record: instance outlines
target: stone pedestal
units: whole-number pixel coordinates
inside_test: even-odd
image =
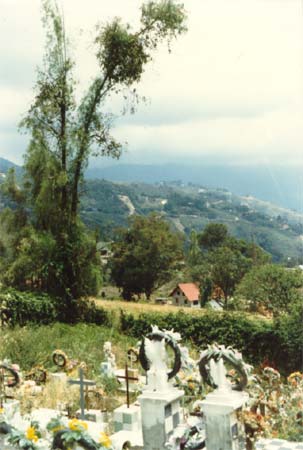
[[[146,391],[137,399],[140,401],[141,409],[142,430],[143,434],[144,450],[161,450],[165,449],[165,444],[182,419],[182,411],[180,401],[184,394],[184,391],[173,389],[166,392],[152,392]]]
[[[205,417],[206,431],[206,446],[207,450],[246,450],[246,442],[244,429],[244,425],[238,416],[241,411],[243,406],[248,400],[248,393],[231,391],[225,392],[215,391],[212,393],[207,395],[205,400],[201,402],[203,412]]]
[[[114,429],[116,433],[122,430],[126,431],[130,431],[137,432],[141,430],[141,423],[140,406],[133,404],[127,409],[127,405],[123,405],[114,410],[113,416],[114,422]]]
[[[67,381],[67,374],[64,372],[60,372],[56,373],[50,373],[49,378],[50,378],[50,382],[56,383],[61,384],[59,383],[65,384]]]

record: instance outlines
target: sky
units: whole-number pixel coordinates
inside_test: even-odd
[[[121,162],[157,164],[170,162],[195,163],[223,163],[237,165],[264,164],[303,165],[303,0],[183,0],[188,16],[188,32],[173,42],[171,54],[164,45],[155,53],[153,62],[148,65],[138,89],[139,93],[147,97],[147,101],[138,105],[136,113],[119,117],[124,104],[117,98],[113,98],[108,105],[109,110],[118,116],[112,133],[126,146]],[[26,112],[32,99],[37,67],[42,63],[44,38],[41,22],[41,0],[0,0],[0,99],[0,156],[21,164],[29,137],[18,133],[18,123]],[[141,0],[59,0],[59,4],[64,12],[67,33],[71,39],[72,53],[76,61],[76,77],[79,81],[79,96],[97,72],[93,42],[96,23],[105,23],[117,15],[137,28],[139,21]],[[110,164],[110,160],[93,161],[97,165]]]

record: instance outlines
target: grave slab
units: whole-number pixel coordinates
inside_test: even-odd
[[[278,439],[263,439],[256,442],[255,447],[256,450],[303,450],[303,442],[289,442],[284,440]]]

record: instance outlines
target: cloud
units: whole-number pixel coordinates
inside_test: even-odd
[[[161,47],[155,56],[155,61],[148,66],[138,89],[139,94],[148,97],[148,103],[139,105],[136,115],[125,116],[119,119],[114,133],[122,142],[128,140],[128,153],[126,157],[142,162],[148,154],[151,159],[197,158],[220,158],[240,163],[267,158],[286,163],[300,160],[303,101],[303,62],[302,13],[300,0],[213,0],[184,0],[188,14],[188,33],[172,44],[172,53],[168,54],[166,46]],[[14,152],[15,157],[20,159],[26,145],[26,138],[17,135],[17,125],[21,116],[25,113],[32,98],[36,66],[42,62],[44,37],[40,19],[40,0],[0,0],[2,15],[0,22],[1,41],[9,45],[9,53],[4,45],[1,50],[0,91],[3,107],[0,113],[0,149],[2,156],[9,156],[4,152]],[[95,22],[109,21],[112,16],[121,16],[136,26],[139,20],[140,0],[112,0],[108,3],[97,0],[87,0],[83,2],[65,0],[58,3],[64,11],[67,30],[72,36],[72,52],[78,63],[76,74],[80,82],[78,91],[83,92],[97,69],[92,42]],[[112,96],[106,107],[111,111],[118,114],[123,107],[123,101]]]

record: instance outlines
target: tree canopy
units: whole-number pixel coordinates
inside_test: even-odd
[[[111,263],[112,278],[116,285],[122,289],[122,295],[124,299],[130,300],[134,294],[139,294],[144,293],[148,299],[154,290],[169,279],[174,265],[183,257],[182,246],[183,241],[180,235],[171,231],[168,223],[154,214],[147,217],[135,216],[130,219],[130,227],[120,229],[113,247],[113,257]]]
[[[245,299],[249,304],[251,310],[256,311],[261,306],[275,315],[285,312],[290,312],[295,304],[300,298],[302,302],[302,295],[298,289],[303,287],[303,276],[300,270],[289,269],[273,264],[268,264],[257,267],[254,267],[251,271],[246,274],[237,288],[236,295]]]
[[[210,298],[214,288],[219,287],[224,294],[225,306],[227,306],[228,300],[234,293],[236,287],[243,277],[252,267],[264,264],[270,261],[269,255],[253,242],[249,243],[242,239],[238,239],[230,235],[226,224],[216,223],[209,223],[202,232],[197,235],[194,232],[192,235],[188,260],[191,266],[191,273],[194,280],[199,282],[201,299],[203,304]],[[197,252],[197,241],[200,246],[200,252]]]

